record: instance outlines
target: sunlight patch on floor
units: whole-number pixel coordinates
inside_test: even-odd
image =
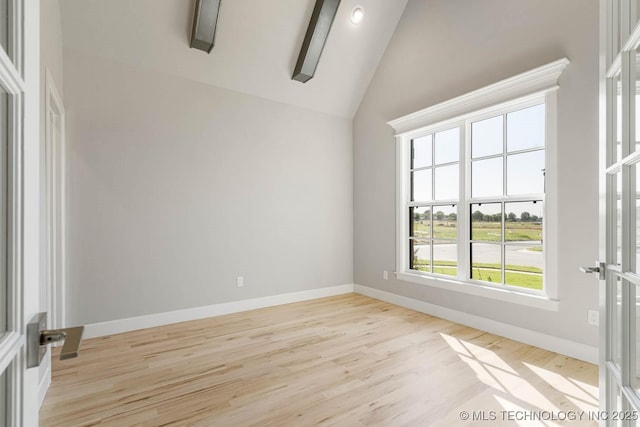
[[[556,364],[542,367],[535,364],[535,360],[526,361],[514,360],[504,360],[499,356],[500,349],[494,351],[490,349],[444,333],[439,334],[464,363],[471,368],[479,381],[493,390],[492,396],[498,404],[498,414],[502,411],[523,411],[527,412],[544,411],[555,413],[565,411],[592,412],[598,410],[598,387],[563,374],[564,364]],[[516,425],[531,426],[553,426],[565,424],[552,420],[512,420]],[[550,386],[553,391],[552,395],[541,391],[549,389]],[[487,410],[496,408],[487,401]]]
[[[557,373],[525,362],[523,364],[554,388],[565,395],[575,406],[584,411],[594,411],[598,410],[598,388],[570,378],[568,378]]]
[[[509,400],[496,395],[493,396],[496,400],[505,411],[509,411],[513,413],[522,413],[529,409],[516,404]],[[552,421],[530,420],[512,420],[516,425],[526,427],[554,427],[561,425]]]

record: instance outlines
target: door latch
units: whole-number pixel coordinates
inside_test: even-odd
[[[40,332],[40,345],[45,345],[62,341],[64,341],[67,335],[65,331],[59,330],[45,330]]]
[[[27,368],[39,366],[46,352],[46,346],[53,343],[64,341],[59,360],[63,360],[77,357],[84,328],[83,326],[53,330],[46,330],[47,313],[38,313],[27,326]]]
[[[580,271],[587,274],[598,274],[599,281],[600,280],[604,280],[606,277],[606,267],[605,263],[596,261],[595,266],[593,267],[580,267]]]

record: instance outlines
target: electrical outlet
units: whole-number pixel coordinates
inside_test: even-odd
[[[243,276],[238,276],[237,279],[237,287],[243,287],[244,285],[244,280]]]
[[[388,271],[384,270],[386,271],[383,271],[383,280],[388,280]]]
[[[599,326],[599,311],[595,310],[588,310],[588,322],[590,325]]]

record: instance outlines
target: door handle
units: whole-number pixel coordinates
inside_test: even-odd
[[[38,313],[27,326],[27,368],[39,366],[46,352],[46,346],[53,343],[64,341],[60,356],[60,360],[64,360],[77,357],[84,328],[83,326],[52,330],[46,330],[47,313]]]
[[[599,281],[600,280],[604,280],[606,277],[606,267],[605,263],[599,262],[597,260],[594,267],[580,267],[580,271],[587,274],[598,274]]]
[[[64,360],[77,357],[84,328],[83,326],[54,330],[46,330],[40,331],[40,345],[43,346],[57,342],[64,341],[64,343],[60,355],[60,359]]]

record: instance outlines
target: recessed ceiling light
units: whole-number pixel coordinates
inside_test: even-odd
[[[351,22],[356,25],[362,22],[364,15],[364,11],[362,7],[360,6],[356,6],[353,10],[351,14]]]

